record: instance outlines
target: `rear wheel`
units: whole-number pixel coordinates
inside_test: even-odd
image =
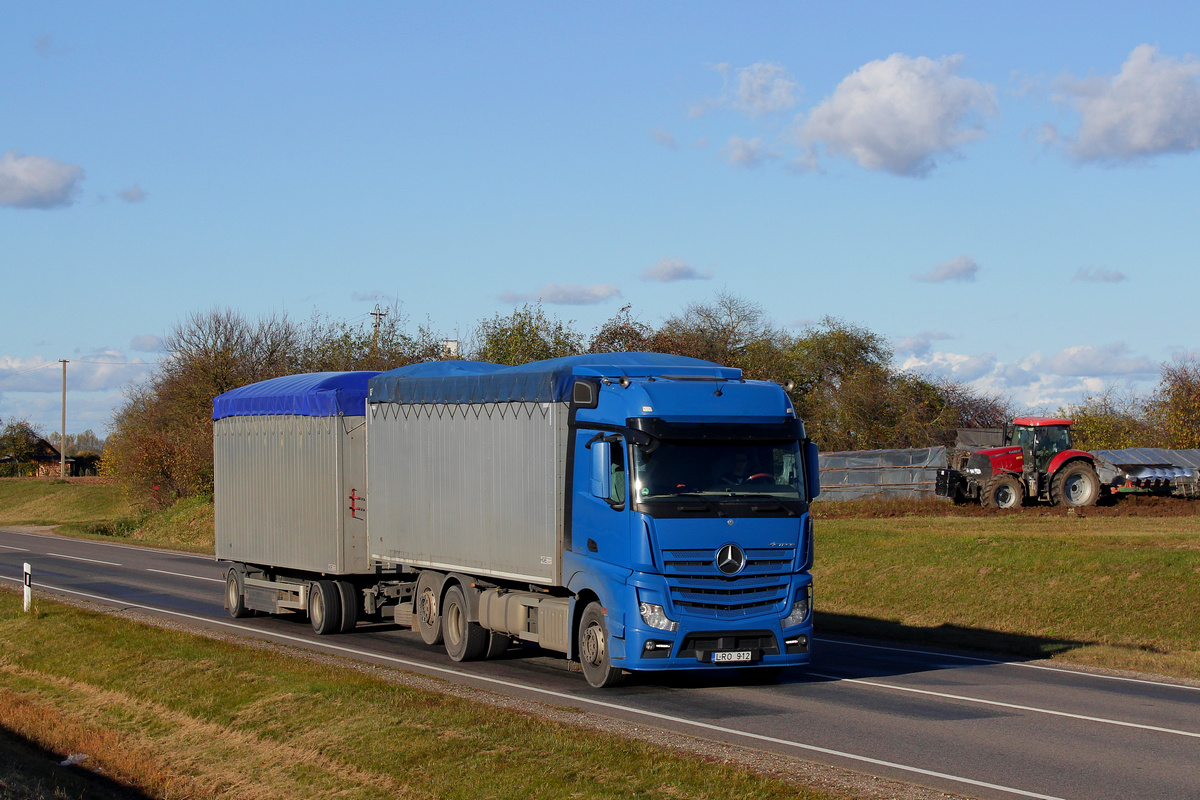
[[[624,671],[611,665],[609,654],[609,637],[606,625],[604,611],[598,602],[593,602],[586,607],[581,618],[578,636],[578,651],[584,675],[590,685],[596,688],[605,688],[619,685],[624,679]]]
[[[1090,506],[1095,505],[1099,496],[1099,478],[1093,466],[1084,461],[1075,461],[1060,469],[1054,476],[1051,483],[1051,504],[1072,507]]]
[[[416,626],[424,642],[429,645],[437,645],[443,643],[443,634],[437,583],[431,573],[423,572],[419,578],[416,589],[414,607],[414,615],[416,619]]]
[[[993,477],[986,482],[981,493],[981,504],[985,507],[991,507],[1005,509],[1015,508],[1021,505],[1024,494],[1021,482],[1013,475],[1006,474]]]
[[[356,628],[358,616],[359,594],[357,588],[351,583],[347,581],[337,581],[336,585],[339,593],[340,607],[340,617],[339,632],[344,633],[351,632]]]
[[[340,592],[334,581],[328,580],[322,580],[311,583],[308,601],[308,610],[310,622],[315,632],[319,635],[333,634],[339,632],[342,618]]]
[[[252,616],[253,612],[246,605],[245,601],[244,582],[241,574],[234,569],[230,569],[227,575],[226,602],[231,618],[243,618]]]
[[[451,659],[457,662],[477,660],[484,656],[488,648],[490,632],[475,622],[469,620],[469,608],[461,587],[454,585],[447,590],[443,603],[442,626],[445,648]]]

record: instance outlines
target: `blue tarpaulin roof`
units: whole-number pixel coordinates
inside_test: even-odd
[[[213,400],[213,420],[234,416],[269,415],[286,415],[309,416],[364,415],[368,389],[368,381],[381,373],[373,371],[323,372],[285,376],[237,388],[220,395]]]
[[[507,366],[483,362],[445,361],[412,365],[385,372],[370,380],[369,403],[450,404],[496,402],[561,402],[570,400],[574,378],[581,376],[638,377],[675,375],[706,376],[724,380],[739,380],[742,371],[699,359],[664,354],[635,352],[591,354],[550,359],[517,366]]]

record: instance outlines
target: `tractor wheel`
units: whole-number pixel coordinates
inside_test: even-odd
[[[1095,505],[1098,499],[1100,486],[1098,475],[1094,467],[1085,461],[1074,461],[1059,470],[1053,477],[1051,484],[1051,503],[1056,506],[1078,507]]]
[[[980,496],[981,504],[985,507],[1008,509],[1019,507],[1023,501],[1024,493],[1022,484],[1015,476],[1008,474],[1004,474],[991,477],[984,485]]]

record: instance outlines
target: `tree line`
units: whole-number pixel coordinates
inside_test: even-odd
[[[159,501],[212,492],[212,398],[246,384],[290,374],[324,371],[379,370],[453,357],[512,365],[583,353],[650,351],[695,357],[742,369],[747,378],[795,382],[790,394],[808,433],[825,452],[952,444],[957,426],[999,426],[1012,412],[1004,398],[980,394],[960,383],[901,372],[892,366],[894,352],[886,339],[866,328],[829,317],[795,334],[771,320],[760,305],[723,291],[707,302],[691,303],[657,327],[640,320],[628,305],[588,334],[532,303],[478,322],[450,356],[445,347],[446,338],[426,323],[412,328],[399,303],[393,303],[385,315],[356,323],[317,313],[302,322],[280,314],[251,319],[228,309],[192,313],[175,325],[164,341],[167,355],[147,381],[130,388],[114,415],[103,461],[104,473],[117,477],[134,497]]]

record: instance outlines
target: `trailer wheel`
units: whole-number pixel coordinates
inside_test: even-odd
[[[337,581],[336,585],[339,593],[340,607],[340,617],[339,632],[344,633],[352,632],[356,628],[358,617],[359,593],[356,587],[348,581]]]
[[[1095,469],[1085,461],[1075,461],[1060,469],[1053,477],[1051,483],[1051,501],[1053,505],[1073,507],[1091,506],[1096,503],[1099,495],[1099,479]]]
[[[339,632],[341,621],[341,602],[339,589],[334,581],[328,580],[322,580],[311,583],[308,601],[308,609],[310,622],[315,632],[319,635],[333,634]]]
[[[442,624],[436,582],[430,573],[423,571],[418,579],[415,595],[414,614],[416,621],[416,626],[424,642],[429,645],[437,645],[443,642]]]
[[[245,601],[244,583],[241,574],[234,569],[230,569],[227,574],[226,605],[232,618],[244,618],[252,616],[254,612],[247,607]]]
[[[478,624],[469,620],[469,609],[462,590],[459,586],[453,585],[447,591],[443,602],[442,625],[445,648],[451,659],[457,662],[478,660],[485,654],[488,648],[490,632]]]
[[[625,674],[622,669],[611,666],[609,655],[609,637],[605,621],[605,615],[599,602],[592,602],[585,609],[581,618],[578,635],[578,650],[584,675],[590,685],[595,688],[605,688],[618,685],[624,680]]]
[[[991,507],[1003,509],[1015,508],[1021,505],[1024,494],[1022,484],[1014,475],[1003,474],[992,477],[984,485],[980,496],[981,504],[985,507]]]

